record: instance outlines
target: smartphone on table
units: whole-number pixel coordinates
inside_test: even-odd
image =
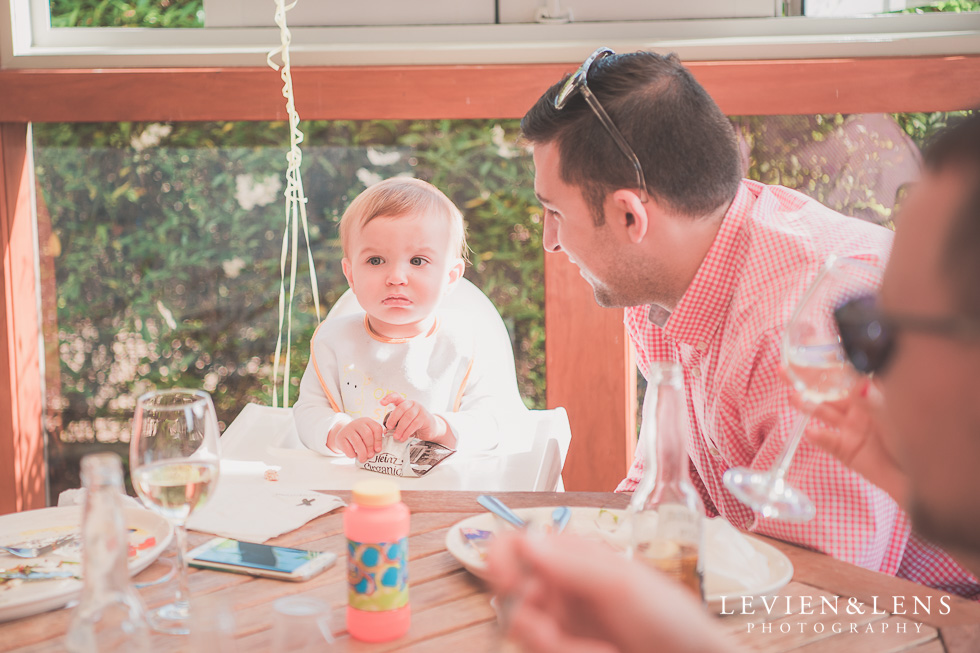
[[[227,571],[277,579],[296,581],[308,580],[331,566],[338,559],[335,553],[313,551],[254,543],[244,542],[226,538],[215,538],[189,552],[188,557],[188,564],[193,567]]]

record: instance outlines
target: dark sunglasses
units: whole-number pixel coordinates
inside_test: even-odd
[[[896,336],[900,330],[916,331],[946,337],[968,340],[980,336],[980,322],[959,316],[943,317],[897,316],[883,313],[877,305],[877,297],[872,294],[851,299],[835,310],[834,314],[843,348],[850,362],[858,372],[867,374],[882,373],[887,367],[894,353]]]
[[[620,149],[629,159],[635,170],[636,182],[641,202],[647,202],[648,197],[645,177],[639,159],[620,131],[613,122],[599,101],[589,88],[587,82],[589,71],[595,62],[616,53],[611,49],[603,47],[594,51],[583,63],[574,74],[567,79],[556,96],[553,103],[556,110],[562,110],[576,92],[580,93],[595,115]]]

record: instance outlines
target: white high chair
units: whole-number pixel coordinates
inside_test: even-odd
[[[515,423],[515,429],[522,432],[524,441],[534,443],[522,451],[506,453],[496,451],[456,453],[422,478],[390,478],[404,490],[448,490],[494,492],[517,491],[552,491],[562,488],[560,476],[570,436],[567,417],[563,408],[526,411],[520,423]],[[249,404],[227,428],[221,438],[222,473],[253,474],[258,482],[263,482],[263,472],[270,467],[277,470],[276,476],[283,484],[316,490],[347,490],[360,480],[375,477],[374,473],[356,468],[352,460],[342,457],[326,457],[305,448],[299,440],[291,409]]]
[[[490,473],[489,461],[479,462],[480,456],[472,458],[468,465],[487,466],[486,474],[475,468],[468,479],[460,472],[437,474],[439,467],[429,476],[418,479],[401,479],[402,489],[426,489],[441,476],[455,486],[438,489],[477,489],[487,491],[553,491],[561,488],[561,474],[571,437],[567,414],[563,408],[547,410],[528,410],[521,399],[517,384],[513,351],[508,332],[496,308],[481,290],[464,277],[444,300],[455,309],[462,309],[473,317],[473,324],[485,346],[481,353],[494,365],[493,372],[507,410],[511,413],[510,427],[503,429],[497,447],[483,456],[511,460],[524,472],[506,474]],[[291,409],[280,409],[250,404],[226,430],[222,438],[223,456],[240,460],[264,460],[272,464],[269,454],[282,457],[287,449],[300,449],[314,458],[323,458],[312,452],[306,452],[297,435]],[[364,311],[349,288],[328,312],[325,320]],[[467,460],[466,456],[458,453],[442,464],[451,467],[457,458],[461,462]],[[334,471],[343,475],[336,480],[346,485],[348,471],[336,469],[336,463]],[[482,487],[470,487],[472,483]]]
[[[563,491],[564,487],[561,475],[566,458],[571,438],[570,426],[565,408],[561,407],[547,410],[527,410],[527,419],[534,432],[534,452],[540,452],[541,462],[533,491]]]

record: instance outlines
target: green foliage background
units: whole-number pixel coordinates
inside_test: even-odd
[[[51,22],[53,27],[181,27],[186,28],[203,27],[203,0],[138,0],[131,2],[120,0],[50,0]]]
[[[144,125],[36,125],[36,165],[58,255],[51,260],[56,272],[59,339],[61,343],[62,392],[72,413],[96,418],[131,409],[133,393],[158,385],[211,385],[221,417],[229,421],[246,401],[270,402],[269,367],[276,339],[279,256],[284,218],[281,192],[266,206],[244,207],[235,198],[239,176],[281,176],[285,166],[285,124],[223,123],[219,124],[178,124],[154,146],[137,150],[130,143],[148,128]],[[522,389],[531,406],[543,405],[542,257],[539,232],[532,229],[541,217],[528,182],[528,153],[514,145],[517,123],[375,121],[306,124],[303,171],[312,228],[312,242],[323,305],[328,308],[347,287],[340,272],[336,224],[348,201],[365,187],[357,171],[386,176],[406,173],[433,181],[465,211],[472,263],[466,274],[489,295],[505,317],[521,357]],[[302,256],[294,328],[294,374],[306,365],[306,343],[316,325],[305,264]],[[140,353],[133,360],[139,379],[113,369],[113,358],[128,348]],[[368,155],[393,155],[399,161],[386,166],[372,166]]]

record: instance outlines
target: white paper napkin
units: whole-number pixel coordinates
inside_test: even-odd
[[[265,472],[279,469],[260,462],[222,460],[217,490],[205,504],[192,513],[187,525],[191,529],[245,541],[260,542],[296,529],[313,519],[345,505],[339,497],[312,491],[304,487],[267,479]]]
[[[755,588],[771,579],[768,559],[752,545],[748,538],[723,518],[704,519],[704,531],[703,554],[705,576],[712,576],[712,583],[716,589],[729,593]],[[632,524],[630,518],[620,519],[612,512],[608,512],[605,517],[600,516],[596,523],[599,536],[614,548],[625,550],[629,547],[632,537]],[[656,514],[647,517],[656,519]]]
[[[742,588],[752,588],[768,580],[770,575],[768,559],[753,546],[744,535],[723,518],[705,519],[704,543],[705,547],[705,572],[724,577],[733,581]]]
[[[209,498],[206,503],[195,511],[188,520],[187,528],[244,541],[260,542],[296,529],[315,518],[345,505],[339,497],[310,490],[300,486],[268,479],[265,472],[273,472],[272,477],[276,476],[280,468],[257,461],[222,460],[217,490]],[[58,506],[84,505],[85,488],[64,490],[59,496]],[[124,504],[144,508],[140,501],[124,495]]]
[[[57,505],[59,507],[84,506],[86,496],[87,492],[85,488],[64,489],[59,495]],[[123,503],[124,507],[144,508],[144,506],[136,499],[122,493]]]

